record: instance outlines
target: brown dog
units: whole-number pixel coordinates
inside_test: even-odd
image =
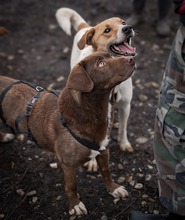
[[[28,131],[40,146],[55,153],[61,164],[64,174],[65,190],[67,194],[69,205],[70,215],[77,216],[88,213],[84,205],[80,200],[77,191],[75,171],[78,166],[96,156],[102,175],[104,184],[109,192],[116,198],[124,197],[128,195],[127,191],[121,186],[117,184],[112,180],[108,164],[108,149],[106,149],[107,143],[106,137],[109,124],[108,109],[109,96],[112,89],[117,85],[131,76],[135,66],[133,59],[121,57],[119,58],[112,58],[108,53],[100,52],[88,56],[73,68],[69,76],[65,87],[58,97],[51,92],[46,91],[39,87],[34,88],[25,82],[21,82],[7,77],[0,76],[0,99],[1,103],[0,107],[1,117],[11,128],[21,131]]]

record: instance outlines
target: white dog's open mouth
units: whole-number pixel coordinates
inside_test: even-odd
[[[136,48],[132,47],[131,44],[131,37],[127,37],[129,38],[126,38],[123,42],[117,43],[110,45],[110,47],[109,48],[113,56],[135,56],[136,54]]]

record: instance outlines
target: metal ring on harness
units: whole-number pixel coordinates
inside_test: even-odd
[[[35,88],[37,92],[41,92],[45,90],[41,87],[39,86],[35,86],[37,87]]]

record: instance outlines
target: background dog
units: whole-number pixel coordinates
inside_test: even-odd
[[[104,21],[100,23],[93,27],[86,23],[86,21],[75,11],[71,9],[67,8],[62,8],[57,10],[56,14],[56,18],[61,28],[69,35],[71,35],[71,24],[77,32],[74,39],[71,57],[71,68],[82,59],[88,55],[96,51],[105,51],[109,52],[112,56],[116,57],[123,56],[127,57],[131,56],[132,57],[136,55],[136,49],[131,46],[131,39],[134,35],[134,31],[131,26],[127,25],[125,21],[120,18],[116,17],[111,18]],[[116,101],[116,105],[118,109],[119,126],[118,133],[118,139],[121,151],[133,152],[133,149],[127,137],[127,125],[128,119],[130,112],[130,105],[132,97],[132,79],[130,78],[117,86],[114,90],[114,96]],[[95,160],[88,164],[88,171],[96,171],[98,167]]]
[[[109,127],[109,113],[108,109],[109,97],[112,89],[117,85],[132,76],[135,66],[135,62],[131,59],[122,57],[114,59],[107,53],[94,53],[83,60],[73,68],[69,76],[65,87],[58,97],[54,93],[46,91],[39,87],[33,88],[33,86],[24,82],[15,80],[11,78],[0,76],[1,110],[1,117],[8,126],[15,130],[28,131],[29,135],[43,148],[55,153],[61,164],[64,174],[65,190],[67,194],[69,205],[70,215],[77,216],[87,214],[86,206],[81,202],[77,193],[76,178],[75,171],[78,166],[92,158],[96,157],[103,179],[104,184],[108,191],[113,197],[118,198],[126,197],[128,194],[124,188],[113,181],[111,177],[108,162],[109,155],[107,147],[108,143],[107,135]],[[83,143],[90,143],[99,147],[98,149],[94,149]],[[15,126],[18,118],[18,126]],[[25,112],[30,112],[26,116]],[[20,115],[23,116],[20,121]]]

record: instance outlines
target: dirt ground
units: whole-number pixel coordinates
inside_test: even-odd
[[[81,219],[122,219],[126,220],[129,213],[133,210],[137,210],[148,213],[158,213],[165,214],[165,210],[160,204],[158,199],[157,180],[157,173],[152,150],[154,120],[160,85],[171,45],[178,26],[178,17],[173,12],[172,6],[169,17],[169,22],[171,26],[171,35],[166,38],[161,38],[156,35],[155,26],[157,15],[157,0],[148,1],[144,13],[144,21],[134,29],[137,34],[133,41],[138,53],[136,59],[137,69],[133,78],[134,88],[132,106],[128,128],[129,139],[135,150],[132,154],[120,152],[116,139],[117,135],[117,127],[113,129],[110,147],[110,166],[113,178],[118,182],[125,186],[129,193],[129,197],[114,204],[113,198],[106,192],[99,173],[89,173],[81,166],[77,174],[78,184],[78,191],[89,212],[87,217]],[[0,74],[19,79],[30,81],[47,88],[61,89],[65,84],[69,71],[70,55],[73,38],[66,35],[59,27],[55,18],[55,11],[61,7],[69,7],[75,9],[88,21],[93,25],[109,17],[118,16],[124,19],[128,17],[132,10],[131,1],[119,0],[110,1],[106,0],[96,1],[50,0],[39,1],[29,0],[2,0],[0,4],[0,26],[6,27],[11,33],[0,38]],[[15,139],[12,143],[0,144],[0,219],[7,220],[55,220],[68,219],[67,199],[64,191],[62,171],[56,157],[45,152],[33,143],[21,142]]]

